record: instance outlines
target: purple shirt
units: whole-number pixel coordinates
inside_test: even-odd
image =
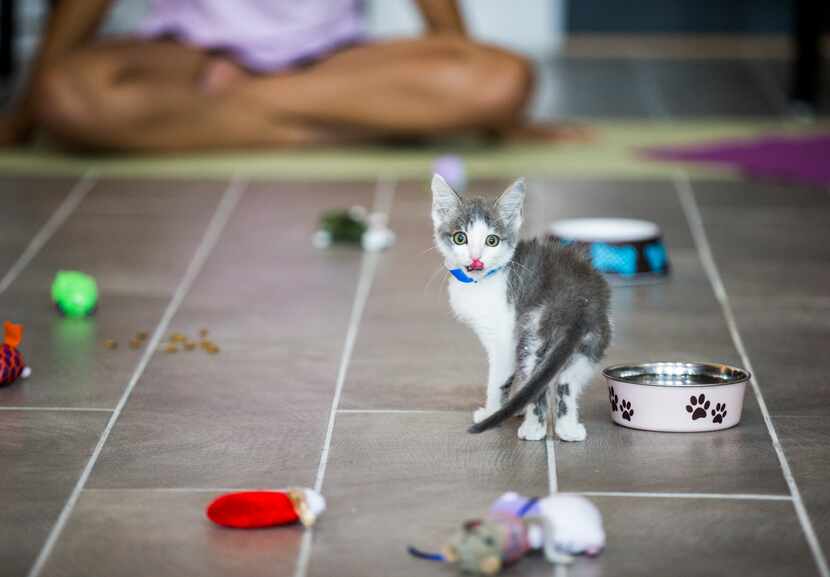
[[[169,36],[208,49],[226,51],[244,66],[257,72],[273,72],[316,59],[340,47],[361,40],[364,32],[359,0],[150,0],[150,13],[140,28],[140,34],[148,37]]]

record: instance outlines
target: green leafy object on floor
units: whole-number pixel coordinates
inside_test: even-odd
[[[342,242],[359,244],[364,233],[367,227],[366,223],[354,218],[348,210],[336,209],[325,212],[321,218],[320,226],[321,230],[327,231],[332,242]]]

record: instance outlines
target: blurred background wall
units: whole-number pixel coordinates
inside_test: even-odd
[[[634,2],[624,0],[461,0],[464,11],[473,32],[477,37],[515,49],[538,58],[555,53],[561,46],[566,34],[651,34],[655,33],[784,34],[791,29],[793,0],[638,0]],[[365,0],[370,33],[378,37],[415,34],[421,29],[422,23],[412,0]],[[41,26],[46,0],[18,0],[18,54],[25,59],[35,43]],[[145,12],[147,0],[118,0],[105,28],[106,32],[119,32],[132,29]]]

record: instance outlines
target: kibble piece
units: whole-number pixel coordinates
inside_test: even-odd
[[[142,331],[143,332],[137,332],[135,336],[136,341],[137,340],[142,341],[146,340],[148,336],[147,333]]]
[[[199,330],[199,336],[204,339],[208,334],[208,330],[205,328],[203,328]]]
[[[187,337],[184,335],[180,333],[173,333],[170,337],[170,342],[177,343],[181,343],[186,341]]]
[[[129,345],[131,349],[138,349],[142,347],[144,343],[142,342],[144,341],[134,338],[129,341]]]
[[[163,349],[165,353],[176,353],[180,350],[179,349],[176,345],[172,343],[168,343]]]
[[[218,346],[212,343],[205,349],[209,354],[214,354],[218,353],[220,349],[219,348]]]
[[[108,339],[104,341],[104,347],[108,349],[113,350],[117,348],[118,346],[118,342],[112,339]]]
[[[196,343],[192,341],[188,340],[184,342],[183,346],[186,351],[192,351],[196,348]]]

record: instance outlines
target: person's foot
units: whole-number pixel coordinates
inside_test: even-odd
[[[226,57],[217,56],[211,59],[206,65],[201,80],[201,86],[204,91],[209,94],[221,94],[226,92],[235,85],[246,79],[250,76],[247,71]]]

